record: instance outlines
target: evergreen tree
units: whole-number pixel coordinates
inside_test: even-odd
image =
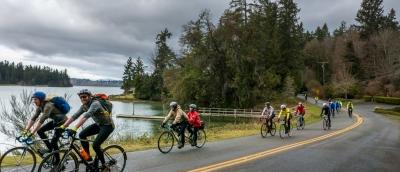
[[[162,95],[166,95],[167,91],[164,87],[163,72],[167,69],[172,68],[176,59],[176,56],[172,51],[167,44],[167,40],[173,35],[168,31],[167,27],[157,35],[156,40],[156,51],[155,56],[153,59],[153,64],[155,68],[152,77],[153,84],[152,99],[156,100],[160,100],[162,97]]]
[[[127,94],[130,90],[132,87],[132,79],[133,81],[132,76],[133,78],[132,70],[133,66],[132,57],[129,57],[126,64],[125,64],[124,68],[123,79],[123,83],[121,87],[124,91],[124,94]]]
[[[345,33],[347,29],[346,26],[346,22],[344,21],[342,21],[340,26],[338,27],[340,28],[335,29],[333,33],[333,36],[336,37],[341,36]]]
[[[383,0],[363,0],[361,6],[362,7],[358,10],[357,15],[355,20],[359,23],[358,27],[361,33],[361,37],[364,38],[369,38],[369,36],[381,30],[385,20],[384,21],[383,11],[384,13],[383,6]]]
[[[387,16],[385,16],[384,24],[383,28],[385,29],[398,30],[399,28],[399,23],[396,19],[396,13],[394,9],[392,8]]]

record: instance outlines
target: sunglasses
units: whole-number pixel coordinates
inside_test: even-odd
[[[89,97],[87,96],[80,96],[79,95],[80,99],[85,99]]]

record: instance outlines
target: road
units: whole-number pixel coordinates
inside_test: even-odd
[[[400,122],[391,120],[381,115],[373,113],[372,109],[377,105],[364,103],[356,106],[356,113],[360,114],[363,119],[363,123],[359,126],[345,133],[320,141],[301,146],[288,150],[282,151],[254,160],[247,160],[244,162],[225,165],[222,169],[217,168],[218,171],[299,171],[393,171],[397,171],[400,167]],[[164,171],[189,171],[195,169],[199,171],[204,171],[208,166],[246,156],[273,149],[280,148],[286,145],[293,144],[338,131],[355,123],[355,118],[351,119],[342,111],[333,121],[332,131],[323,131],[321,128],[321,122],[306,126],[306,130],[293,132],[294,137],[281,139],[277,136],[273,137],[262,138],[258,135],[208,143],[201,149],[193,148],[187,145],[182,149],[174,148],[169,154],[161,154],[157,149],[128,153],[127,171],[141,171],[145,172]]]

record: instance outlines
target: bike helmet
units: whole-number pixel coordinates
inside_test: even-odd
[[[198,107],[194,104],[190,104],[189,107],[195,109]]]
[[[286,106],[287,105],[283,104],[279,107],[282,109],[286,108]]]
[[[270,102],[266,102],[265,105],[265,106],[269,106],[270,104]]]
[[[173,109],[177,108],[178,104],[177,102],[173,101],[172,102],[171,101],[169,105],[171,108],[175,108]]]
[[[92,96],[92,93],[87,89],[83,89],[81,90],[77,93],[78,95],[79,96],[83,94],[88,94],[86,95]]]
[[[327,106],[327,103],[323,103],[323,106]]]
[[[46,94],[44,92],[39,91],[35,92],[32,96],[32,98],[36,98],[40,100],[40,101],[44,101],[46,97]]]

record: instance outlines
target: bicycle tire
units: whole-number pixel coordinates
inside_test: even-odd
[[[204,129],[199,129],[201,130],[198,130],[197,140],[197,144],[196,146],[197,148],[201,148],[205,145],[206,141],[206,133]],[[199,145],[199,141],[201,142]]]
[[[159,137],[158,142],[158,148],[161,153],[165,154],[171,151],[174,145],[175,138],[174,137],[172,132],[168,131],[164,131]],[[164,141],[164,145],[163,143],[160,142]],[[168,141],[168,143],[166,142],[165,141]],[[162,138],[165,137],[167,138]],[[161,145],[159,144],[161,143]]]
[[[18,152],[18,154],[24,154],[28,153],[32,155],[32,162],[29,158],[25,163],[26,164],[33,164],[32,167],[26,166],[24,167],[31,168],[31,172],[32,172],[35,170],[36,164],[36,156],[34,152],[30,149],[26,147],[16,147],[11,149],[10,149],[3,154],[0,159],[0,172],[5,172],[9,170],[6,170],[11,168],[12,164],[6,164],[5,162],[5,158],[14,155],[7,155],[10,154],[17,154],[17,152],[13,153],[15,151],[21,150],[22,152],[23,153]],[[19,164],[15,164],[16,167],[19,167],[21,162]],[[13,172],[16,169],[12,169]]]
[[[266,123],[263,123],[261,126],[260,131],[261,137],[265,138],[266,136],[267,138],[268,127]]]
[[[276,125],[273,121],[272,126],[270,132],[271,136],[275,136],[276,132]]]
[[[123,172],[126,166],[127,156],[125,151],[121,146],[117,145],[109,145],[103,149],[104,156],[106,163],[110,168],[110,171],[113,172]],[[121,165],[117,165],[119,161],[123,163]]]
[[[304,129],[306,124],[304,119],[302,120],[303,122],[302,123],[302,127],[301,127],[303,131]]]
[[[323,130],[327,130],[327,125],[328,121],[324,118],[322,122],[323,124]]]
[[[71,151],[65,150],[57,150],[59,151],[54,151],[43,158],[43,159],[38,168],[38,171],[43,172],[49,171],[52,172],[67,171],[71,171],[78,172],[79,170],[79,165],[77,156]],[[55,154],[59,154],[60,158],[61,158],[59,163],[54,168],[54,157],[57,155]],[[69,170],[66,170],[66,168],[64,164],[68,164],[72,161],[72,162],[73,167]]]

